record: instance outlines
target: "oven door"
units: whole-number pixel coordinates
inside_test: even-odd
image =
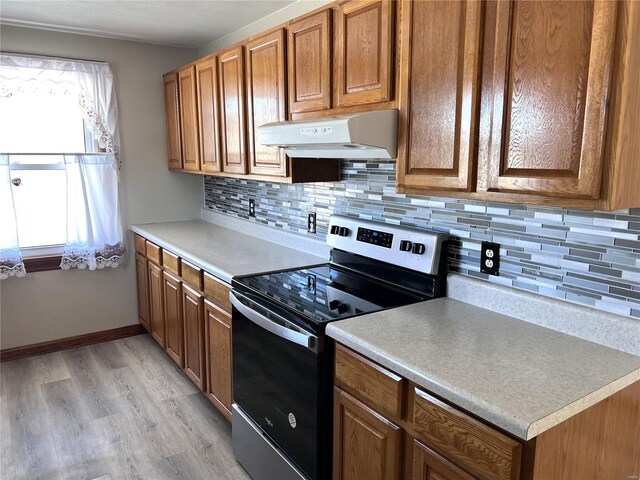
[[[282,451],[311,479],[318,479],[319,451],[322,434],[319,429],[319,390],[326,380],[322,363],[322,345],[317,335],[304,328],[294,315],[257,297],[233,290],[230,295],[233,306],[232,320],[233,324],[233,390],[234,402],[273,442],[275,447]],[[257,479],[261,478],[261,472],[249,472]]]

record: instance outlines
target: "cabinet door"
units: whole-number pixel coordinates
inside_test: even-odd
[[[479,157],[478,190],[536,194],[548,196],[578,198],[599,198],[602,179],[605,119],[615,32],[616,2],[604,0],[548,1],[523,0],[515,2],[487,2],[485,52]]]
[[[413,460],[412,465],[412,480],[474,480],[474,478],[463,470],[417,440],[414,439],[412,449]]]
[[[179,366],[183,367],[183,328],[182,305],[182,288],[181,281],[165,271],[163,275],[164,319],[165,317],[166,341],[165,349],[169,355]]]
[[[182,170],[182,162],[180,128],[179,101],[178,84],[178,76],[177,72],[171,72],[164,75],[164,85],[165,117],[166,126],[168,165],[170,170]]]
[[[481,24],[481,2],[476,0],[453,1],[405,1],[402,5],[402,56],[399,146],[397,182],[400,189],[449,190],[469,191],[473,188],[475,144],[480,86],[479,79]]]
[[[180,117],[180,127],[182,151],[182,159],[183,169],[187,171],[200,171],[200,155],[198,139],[198,116],[196,100],[196,85],[195,66],[190,66],[179,71]]]
[[[331,22],[331,10],[326,10],[289,24],[288,35],[288,65],[289,111],[295,113],[331,109]]]
[[[164,313],[163,286],[162,269],[153,263],[148,261],[149,302],[149,311],[151,335],[164,349],[166,344]]]
[[[286,156],[280,148],[261,145],[257,128],[262,124],[286,120],[285,77],[285,69],[284,28],[251,41],[246,44],[247,55],[246,61],[249,150],[249,173],[263,175],[287,176],[287,161]]]
[[[344,2],[337,9],[334,69],[335,75],[334,91],[337,107],[374,103],[391,100],[393,96],[393,52],[395,51],[393,33],[395,1],[390,0],[361,0]]]
[[[137,290],[139,321],[147,331],[150,331],[149,316],[149,283],[147,259],[142,255],[136,252],[136,266]]]
[[[238,46],[219,55],[219,80],[221,115],[221,133],[222,171],[230,173],[247,174],[246,159],[245,134],[245,106],[243,46]]]
[[[200,150],[201,171],[209,173],[215,173],[220,171],[220,134],[219,119],[218,73],[217,57],[211,57],[197,63],[195,67],[197,81],[198,127]]]
[[[202,295],[183,283],[182,294],[183,321],[184,327],[184,370],[188,377],[202,390],[205,380],[204,355],[204,320],[203,307],[204,301]]]
[[[399,427],[342,390],[334,387],[333,480],[353,480],[370,479],[391,480],[400,478],[401,461],[401,431]]]
[[[232,388],[232,340],[231,335],[232,331],[231,316],[208,300],[204,302],[206,341],[206,366],[208,379],[206,392],[209,399],[227,419],[231,422]]]

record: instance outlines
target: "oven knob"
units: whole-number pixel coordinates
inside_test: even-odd
[[[343,237],[345,237],[349,235],[350,231],[348,228],[344,227],[339,227],[339,235]]]
[[[335,235],[337,235],[339,232],[340,227],[336,225],[332,225],[330,230],[330,234]]]
[[[406,252],[410,252],[412,248],[412,242],[406,240],[402,240],[400,243],[400,250]]]
[[[412,252],[415,254],[421,255],[424,254],[425,250],[425,245],[420,243],[415,243],[413,246]]]

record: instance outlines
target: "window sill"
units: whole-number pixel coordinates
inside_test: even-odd
[[[27,257],[23,258],[23,264],[24,262],[26,272],[29,273],[43,271],[59,270],[62,257],[62,255],[49,255],[45,256],[41,256]]]

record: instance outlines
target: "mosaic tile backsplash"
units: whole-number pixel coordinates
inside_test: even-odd
[[[340,182],[291,185],[205,176],[204,183],[206,208],[248,219],[248,201],[254,197],[256,204],[256,222],[325,240],[330,215],[334,213],[449,233],[452,239],[447,253],[449,270],[509,286],[594,307],[606,311],[640,318],[640,208],[614,212],[589,212],[556,208],[501,204],[399,194],[395,192],[395,161],[381,160],[358,161],[342,160]],[[480,272],[480,243],[485,240],[501,244],[500,276],[489,276]],[[305,229],[308,212],[317,212],[317,234],[308,234]]]

